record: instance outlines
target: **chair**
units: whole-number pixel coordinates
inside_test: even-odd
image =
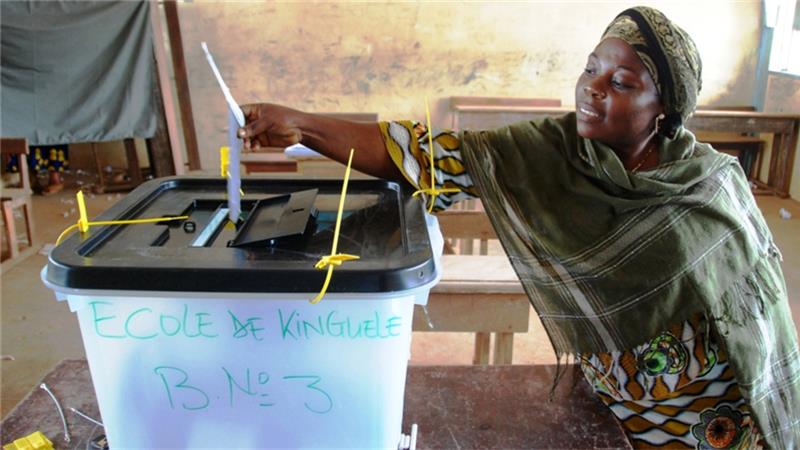
[[[3,187],[1,199],[2,207],[2,214],[4,225],[4,239],[8,244],[8,252],[3,254],[2,259],[4,266],[23,256],[23,253],[17,238],[14,213],[16,209],[20,209],[24,221],[27,241],[27,248],[32,249],[34,245],[33,236],[33,230],[34,226],[32,214],[30,177],[27,164],[28,146],[25,138],[1,138],[0,143],[0,156],[1,154],[4,168],[7,161],[12,155],[16,155],[18,160],[20,177],[19,186],[14,188]]]

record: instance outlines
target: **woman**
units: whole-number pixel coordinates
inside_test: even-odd
[[[576,111],[565,116],[516,124],[491,131],[435,134],[434,149],[437,187],[457,187],[460,191],[429,199],[439,211],[464,198],[480,197],[504,247],[559,356],[577,355],[587,379],[620,421],[634,447],[703,448],[798,448],[800,439],[800,359],[777,250],[735,158],[717,152],[696,140],[682,125],[694,109],[701,82],[701,62],[691,38],[656,9],[639,7],[624,11],[609,25],[576,84]],[[239,131],[247,149],[303,143],[343,163],[351,146],[357,149],[353,167],[379,177],[406,181],[421,189],[430,187],[427,130],[413,122],[353,123],[301,113],[284,107],[263,104],[245,106],[248,124]]]

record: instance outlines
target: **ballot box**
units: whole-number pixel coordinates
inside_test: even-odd
[[[436,222],[406,187],[382,180],[351,180],[344,204],[337,252],[359,256],[334,269],[327,292],[318,304],[309,302],[321,291],[327,271],[315,268],[315,263],[331,251],[342,180],[243,179],[242,215],[235,225],[228,217],[224,179],[176,177],[146,182],[94,221],[106,221],[185,216],[189,218],[156,223],[98,226],[71,236],[54,249],[42,274],[43,282],[77,315],[102,418],[111,448],[399,448],[414,304],[426,304],[428,293],[439,277],[438,262],[442,241]]]

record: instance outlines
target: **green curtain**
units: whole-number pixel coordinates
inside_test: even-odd
[[[149,2],[130,2],[2,1],[0,5],[1,74],[0,99],[1,108],[0,135],[8,137],[26,137],[30,145],[62,144],[152,137],[156,128],[152,33],[149,20]]]

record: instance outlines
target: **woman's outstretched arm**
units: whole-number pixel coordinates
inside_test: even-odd
[[[376,177],[403,182],[404,178],[386,150],[378,123],[358,122],[309,113],[274,104],[261,103],[244,105],[242,109],[245,116],[246,125],[238,130],[238,137],[243,138],[245,151],[255,151],[267,147],[285,147],[300,143],[334,160],[346,165],[351,147],[355,149],[353,167],[357,170]]]

